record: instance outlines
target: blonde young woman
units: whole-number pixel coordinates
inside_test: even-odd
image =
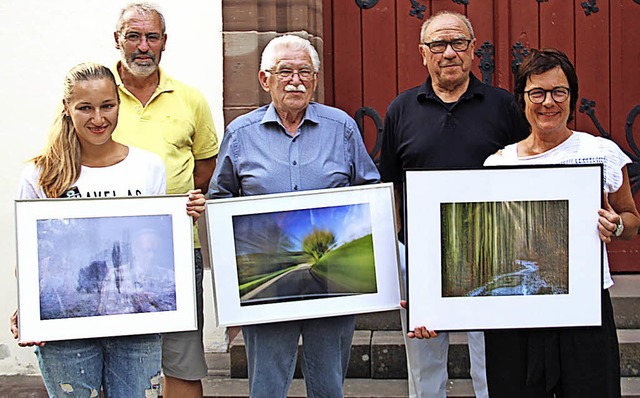
[[[92,192],[109,191],[118,196],[140,195],[162,195],[166,189],[164,162],[156,155],[137,148],[126,146],[114,141],[111,136],[118,123],[119,101],[115,78],[109,68],[93,63],[83,63],[72,68],[65,78],[61,110],[52,124],[48,143],[42,154],[35,157],[23,170],[19,187],[19,198],[24,199],[95,196]],[[158,333],[149,335],[111,337],[49,342],[18,342],[22,346],[36,346],[36,353],[44,382],[50,396],[97,396],[102,389],[105,397],[143,397],[157,394],[161,364],[161,337]],[[204,196],[198,190],[190,192],[186,207],[187,213],[196,219],[204,209]],[[14,337],[18,337],[16,314],[11,318],[11,327]]]

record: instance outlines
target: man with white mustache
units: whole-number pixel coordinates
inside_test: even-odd
[[[465,16],[454,12],[444,11],[430,17],[422,26],[418,48],[429,75],[424,84],[401,93],[390,105],[386,113],[381,151],[380,172],[383,181],[394,183],[400,231],[404,225],[403,196],[404,169],[480,168],[487,156],[494,153],[506,143],[514,143],[527,136],[529,131],[524,115],[519,111],[511,94],[504,90],[483,84],[471,72],[476,41],[471,24]],[[431,398],[445,398],[448,377],[447,364],[449,337],[447,333],[437,333],[422,327],[408,333],[405,337],[408,365],[410,397]],[[476,398],[488,398],[484,352],[484,337],[482,332],[468,332],[471,373]],[[402,323],[406,326],[406,312],[402,311]],[[436,189],[465,189],[453,187],[432,187]],[[425,264],[409,264],[415,267]]]
[[[378,183],[379,175],[373,162],[367,153],[355,121],[343,111],[310,101],[318,83],[317,75],[320,65],[318,53],[308,40],[292,35],[284,35],[271,40],[263,52],[258,78],[263,89],[270,94],[272,102],[234,120],[227,126],[220,148],[219,160],[207,196],[211,198],[247,196]],[[285,398],[294,373],[299,339],[302,335],[302,368],[309,397],[343,397],[342,385],[346,375],[355,323],[355,316],[344,316],[250,325],[242,327],[247,354],[250,397],[255,398]]]
[[[165,162],[168,194],[183,194],[195,188],[205,192],[214,169],[218,146],[217,137],[210,109],[202,93],[169,76],[159,66],[167,40],[165,18],[156,6],[148,3],[131,3],[121,11],[114,34],[115,46],[120,51],[121,59],[113,69],[121,102],[118,127],[112,136],[116,141],[148,150],[159,155]],[[162,364],[164,376],[164,397],[199,398],[203,395],[201,379],[207,376],[208,368],[204,356],[203,333],[203,267],[200,246],[196,232],[194,258],[198,323],[198,330],[164,334]]]

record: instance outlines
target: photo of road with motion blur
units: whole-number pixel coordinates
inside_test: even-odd
[[[377,293],[375,265],[369,204],[357,204],[244,215],[232,217],[240,301],[241,306],[270,303],[372,293]]]

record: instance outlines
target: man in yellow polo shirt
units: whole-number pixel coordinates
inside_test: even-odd
[[[204,97],[199,91],[171,78],[158,66],[167,41],[164,17],[156,7],[145,3],[130,4],[122,10],[114,35],[116,48],[120,50],[121,58],[114,69],[121,101],[118,127],[113,136],[116,141],[155,152],[165,160],[168,193],[185,193],[195,187],[206,193],[214,168],[219,146],[210,110]],[[198,308],[198,331],[163,334],[162,362],[165,379],[164,388],[164,397],[171,398],[203,397],[201,379],[207,375],[202,335],[203,318],[202,307],[202,260],[200,249],[194,253]],[[196,248],[200,248],[196,233]]]

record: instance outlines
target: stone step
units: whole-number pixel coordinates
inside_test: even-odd
[[[616,326],[620,329],[640,329],[640,274],[626,274],[624,275],[613,275],[614,285],[610,290],[614,311]]]
[[[229,353],[211,353],[207,355],[208,363],[215,362],[219,368],[210,369],[210,375],[203,380],[204,398],[243,398],[248,397],[248,384],[246,379],[233,379],[229,377]],[[392,398],[407,397],[408,391],[406,379],[346,379],[344,386],[345,398],[383,397]],[[47,396],[40,376],[32,376],[17,375],[13,376],[0,376],[0,397],[23,398],[46,398]],[[470,398],[474,396],[470,379],[450,379],[447,388],[447,398]],[[640,398],[640,377],[621,377],[622,398]],[[288,397],[305,397],[306,393],[303,379],[294,379],[289,392]]]
[[[344,398],[384,397],[389,398],[406,398],[408,394],[408,388],[406,380],[402,379],[386,380],[358,379],[346,379],[344,386]],[[248,385],[246,379],[219,379],[207,378],[204,382],[204,398],[216,398],[225,397],[232,398],[248,397]],[[470,379],[450,379],[447,386],[447,398],[475,398]],[[640,378],[621,378],[622,398],[640,398]],[[306,391],[303,380],[294,378],[288,394],[290,398],[306,397]]]
[[[353,343],[349,367],[347,374],[348,378],[400,379],[407,378],[406,357],[402,331],[363,331],[359,330],[354,333]],[[621,376],[626,377],[640,377],[640,329],[635,329],[618,330],[620,350]],[[449,378],[460,379],[469,378],[469,357],[466,333],[450,333],[450,342],[448,368]],[[241,332],[230,345],[230,377],[235,378],[247,378],[246,352]],[[294,378],[303,377],[300,368],[300,350]]]

